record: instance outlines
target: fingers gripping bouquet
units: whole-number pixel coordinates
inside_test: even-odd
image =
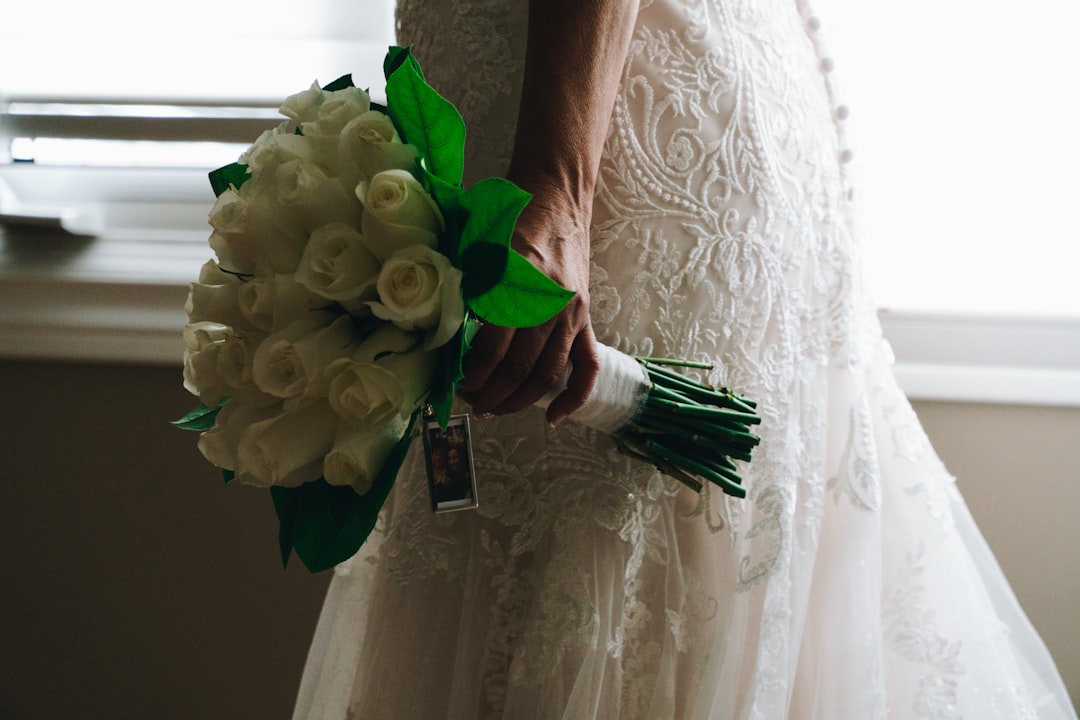
[[[353,555],[369,535],[414,436],[413,427],[424,406],[446,427],[464,356],[481,320],[506,327],[525,327],[546,322],[573,297],[509,247],[514,225],[530,196],[506,180],[491,177],[466,190],[461,186],[465,127],[456,109],[429,86],[410,50],[394,47],[384,62],[387,106],[377,105],[346,76],[323,88],[316,85],[287,99],[280,112],[289,120],[258,138],[239,161],[210,174],[217,200],[210,215],[210,244],[217,258],[206,263],[188,297],[183,384],[202,404],[175,424],[202,433],[197,447],[230,480],[269,488],[280,523],[279,541],[284,562],[294,549],[311,572],[325,570]],[[757,440],[748,427],[758,421],[748,400],[692,382],[649,359],[639,361],[603,347],[601,376],[589,403],[572,417],[613,434],[623,451],[654,464],[698,490],[704,477],[731,494],[743,494],[733,459],[747,460]]]

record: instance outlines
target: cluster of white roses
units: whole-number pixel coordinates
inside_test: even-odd
[[[185,332],[185,387],[211,409],[227,398],[213,428],[202,435],[198,448],[212,464],[235,471],[236,479],[253,485],[294,487],[319,478],[365,493],[406,427],[410,415],[428,392],[438,360],[437,348],[453,337],[464,319],[460,272],[435,248],[444,221],[438,207],[412,174],[417,148],[402,143],[388,115],[372,108],[368,94],[356,87],[327,92],[316,86],[289,98],[280,110],[291,121],[263,134],[243,156],[251,177],[220,195],[210,215],[210,244],[218,259],[207,262],[190,291]]]

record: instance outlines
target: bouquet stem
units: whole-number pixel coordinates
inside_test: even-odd
[[[601,372],[592,395],[583,407],[569,418],[610,434],[623,454],[649,463],[697,492],[708,482],[735,497],[744,497],[746,492],[735,461],[750,462],[752,449],[761,441],[750,429],[762,420],[756,412],[756,403],[725,388],[716,388],[693,380],[674,371],[671,367],[711,369],[711,364],[685,360],[645,357],[633,358],[604,345],[599,345]],[[553,393],[544,400],[550,403]]]

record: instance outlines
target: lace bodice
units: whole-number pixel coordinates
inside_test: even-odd
[[[791,402],[805,402],[804,388],[820,380],[826,367],[853,368],[878,349],[876,321],[862,294],[852,236],[841,127],[833,121],[836,102],[810,10],[790,0],[645,0],[641,6],[600,170],[593,216],[591,281],[592,315],[599,340],[630,354],[675,356],[716,362],[710,380],[761,397],[766,431],[790,432]],[[413,43],[431,83],[459,106],[468,124],[467,181],[504,172],[511,149],[525,45],[525,2],[500,0],[436,3],[402,0],[397,8],[402,42]],[[480,427],[483,443],[498,448],[496,466],[504,469],[512,456],[516,477],[524,465],[545,476],[552,454],[578,449],[568,466],[588,467],[588,477],[623,477],[626,471],[602,454],[597,468],[596,440],[580,429],[563,430],[556,452],[537,438],[555,439],[532,413]],[[764,446],[754,474],[758,494],[794,475],[795,456],[773,457]],[[715,525],[726,524],[716,508]]]

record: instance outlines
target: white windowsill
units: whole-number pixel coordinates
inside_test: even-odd
[[[121,234],[90,240],[43,236],[2,242],[0,255],[0,357],[17,359],[179,365],[182,355],[181,329],[185,321],[186,286],[209,256],[204,231],[179,230],[151,241]],[[912,399],[1080,407],[1080,318],[1051,319],[960,316],[920,312],[883,311],[880,318],[897,357],[896,373],[902,387]]]
[[[16,190],[22,206],[44,204],[59,186],[75,214],[98,219],[105,230],[98,238],[80,238],[52,231],[0,234],[0,358],[180,365],[187,286],[211,254],[205,218],[213,199],[203,171],[142,170],[134,184],[130,173],[114,169],[80,171],[6,166],[0,180]],[[914,399],[1080,407],[1080,317],[1059,318],[982,316],[891,309],[880,313],[882,324],[896,356],[896,374],[904,390]],[[11,213],[11,196],[3,209]]]

